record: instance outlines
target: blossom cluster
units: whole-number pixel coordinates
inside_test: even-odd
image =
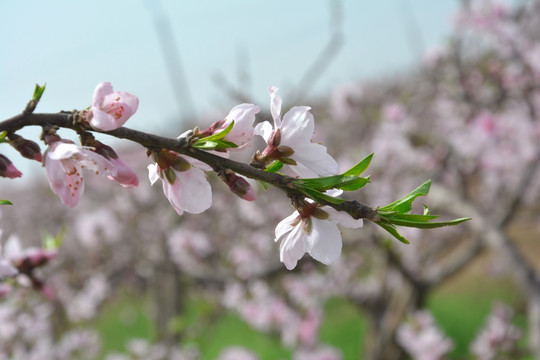
[[[187,144],[187,148],[203,150],[227,158],[236,150],[248,147],[254,136],[259,134],[266,142],[266,147],[253,155],[251,165],[262,170],[289,175],[293,179],[315,179],[339,174],[337,162],[327,153],[326,147],[314,141],[315,125],[309,106],[294,106],[282,116],[282,101],[277,88],[272,85],[269,89],[270,101],[270,110],[273,122],[265,121],[255,124],[260,107],[253,104],[241,104],[234,107],[224,119],[215,122],[205,130],[196,129],[183,133],[178,137],[179,141]],[[53,127],[45,127],[42,138],[47,147],[42,156],[38,145],[16,135],[10,136],[9,140],[24,156],[42,162],[52,190],[66,206],[73,207],[79,203],[85,188],[85,171],[111,179],[128,188],[136,187],[138,183],[137,175],[116,153],[112,148],[95,139],[88,129],[106,132],[120,128],[138,109],[138,97],[126,92],[114,91],[111,83],[103,82],[96,87],[90,107],[77,113],[80,146],[70,140],[61,138]],[[248,202],[256,199],[256,192],[245,178],[231,170],[209,165],[189,155],[166,149],[148,148],[148,154],[153,162],[147,167],[151,185],[161,180],[163,192],[176,212],[181,216],[184,212],[200,214],[212,206],[212,189],[206,173],[214,170],[232,192]],[[306,252],[325,265],[335,261],[341,253],[341,233],[337,224],[355,228],[362,226],[362,220],[355,220],[348,214],[303,198],[289,196],[293,199],[294,213],[278,224],[275,231],[275,241],[280,243],[280,259],[288,269],[293,269]],[[22,175],[3,155],[0,159],[0,175],[12,178]]]

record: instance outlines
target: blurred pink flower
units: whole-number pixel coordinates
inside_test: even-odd
[[[323,346],[321,347],[305,349],[300,349],[295,352],[293,356],[293,360],[341,360],[342,356],[341,352],[337,349],[330,346]]]
[[[346,213],[338,211],[328,206],[319,207],[315,204],[309,202],[302,210],[294,212],[278,224],[275,230],[275,241],[281,241],[280,250],[280,261],[284,263],[288,270],[292,270],[307,251],[313,258],[325,264],[329,264],[336,260],[341,253],[342,244],[341,233],[337,225],[338,223],[350,228],[357,228],[363,225],[362,219],[356,220]]]
[[[281,118],[281,110],[282,100],[277,93],[279,89],[271,85],[269,89],[271,100],[270,108],[274,122],[273,126],[267,121],[258,124],[255,128],[255,134],[262,136],[268,145],[261,155],[261,159],[270,160],[280,160],[285,164],[296,174],[301,177],[309,178],[333,175],[338,173],[338,164],[327,152],[325,146],[312,142],[314,131],[314,119],[307,106],[296,106],[292,108]]]
[[[516,348],[523,334],[521,330],[512,324],[511,321],[513,316],[512,309],[503,304],[496,304],[488,317],[484,327],[474,340],[470,347],[470,351],[481,360],[489,360],[498,358],[498,355],[512,353]]]
[[[232,346],[224,349],[220,354],[218,360],[259,360],[259,358],[256,354],[245,348],[237,346]]]
[[[414,360],[440,360],[453,349],[452,341],[443,334],[436,325],[434,320],[430,313],[426,311],[419,311],[414,316],[410,322],[402,324],[397,331],[397,341],[409,354]]]
[[[108,82],[102,82],[95,88],[91,107],[87,117],[91,126],[96,129],[106,131],[113,130],[122,126],[137,110],[139,101],[136,96],[126,92],[113,91],[112,85]]]
[[[185,211],[196,214],[201,213],[208,209],[212,204],[212,195],[211,188],[204,171],[209,171],[212,169],[207,165],[193,159],[186,159],[171,151],[164,151],[160,153],[154,153],[153,157],[156,163],[148,165],[149,177],[152,186],[161,177],[163,188],[163,192],[175,210],[180,216]]]

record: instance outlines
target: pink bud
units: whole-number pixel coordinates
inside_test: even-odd
[[[42,162],[42,156],[41,151],[39,145],[32,141],[23,138],[17,135],[13,134],[9,136],[10,140],[10,143],[23,157],[40,162]]]
[[[14,178],[21,177],[22,173],[17,169],[16,168],[8,158],[0,154],[0,176],[10,178]]]
[[[224,175],[224,180],[227,184],[233,193],[247,201],[252,201],[256,200],[256,193],[247,181],[246,179],[237,175],[233,171],[227,170]]]

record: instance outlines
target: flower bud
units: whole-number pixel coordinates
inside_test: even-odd
[[[23,157],[40,162],[42,162],[42,156],[40,148],[38,144],[32,141],[25,139],[17,135],[13,134],[9,136],[10,143]]]
[[[14,178],[21,177],[22,173],[18,170],[8,158],[3,155],[0,154],[0,176],[10,178]]]
[[[256,194],[255,192],[246,179],[237,175],[233,171],[227,170],[223,176],[223,179],[229,187],[232,192],[243,199],[248,201],[252,201],[256,200]]]

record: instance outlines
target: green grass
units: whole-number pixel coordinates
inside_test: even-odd
[[[428,302],[428,308],[435,318],[438,325],[452,340],[455,347],[449,358],[462,359],[469,353],[468,349],[480,329],[484,326],[487,316],[496,302],[501,302],[511,306],[522,301],[519,291],[509,278],[483,278],[473,277],[448,285],[431,295]],[[523,321],[515,321],[518,326],[524,326]]]
[[[123,296],[105,305],[95,325],[96,329],[101,336],[104,354],[112,351],[119,352],[125,352],[125,346],[129,340],[136,338],[151,339],[155,337],[154,325],[148,316],[148,312],[145,306],[148,302],[143,298]]]
[[[494,302],[501,301],[510,305],[521,304],[523,300],[510,279],[480,278],[476,276],[469,276],[465,279],[461,278],[448,284],[432,293],[428,300],[428,308],[433,314],[437,323],[447,336],[453,339],[455,347],[450,359],[466,359],[469,345],[485,322]],[[282,345],[278,334],[267,334],[256,331],[244,322],[234,313],[226,313],[222,315],[207,317],[212,311],[209,304],[197,299],[191,299],[188,304],[182,327],[194,329],[192,338],[185,338],[187,343],[197,345],[202,354],[202,360],[215,360],[225,347],[237,345],[245,347],[258,354],[262,360],[290,359],[292,350]],[[124,352],[127,341],[134,338],[143,338],[152,341],[155,337],[154,325],[148,315],[148,299],[141,297],[132,297],[125,295],[106,305],[96,323],[96,327],[102,338],[104,353],[112,351]],[[331,298],[325,306],[325,317],[320,332],[321,343],[334,346],[342,351],[344,360],[360,359],[363,352],[363,344],[367,329],[366,319],[358,308],[341,298]],[[518,317],[516,324],[523,327],[525,320]]]

